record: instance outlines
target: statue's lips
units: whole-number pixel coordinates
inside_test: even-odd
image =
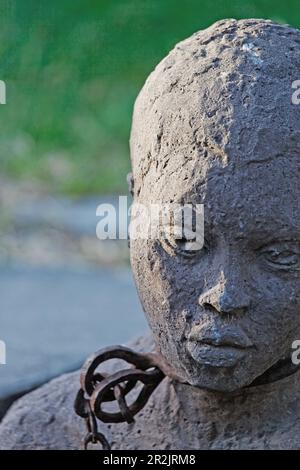
[[[190,354],[195,361],[201,364],[210,366],[215,367],[233,367],[246,355],[249,348],[240,348],[229,346],[220,346],[222,345],[215,346],[197,342],[187,341],[187,348]]]
[[[238,328],[236,329],[224,329],[221,334],[218,329],[211,329],[207,330],[203,328],[195,328],[188,337],[187,344],[187,348],[193,359],[199,363],[215,367],[233,367],[242,359],[253,346],[253,345],[245,333]]]
[[[213,323],[208,325],[198,325],[193,327],[190,332],[187,339],[190,341],[218,347],[226,346],[239,348],[244,349],[251,347],[253,347],[253,344],[244,331],[237,325],[233,327],[226,325],[217,325]]]

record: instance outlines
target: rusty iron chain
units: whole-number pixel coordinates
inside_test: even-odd
[[[124,346],[115,346],[102,349],[89,357],[81,369],[80,380],[80,388],[77,394],[74,405],[75,411],[79,416],[85,419],[87,430],[83,443],[83,448],[87,449],[89,444],[101,443],[103,450],[110,450],[110,446],[105,436],[97,430],[97,417],[101,422],[109,423],[134,422],[134,417],[146,404],[154,390],[166,376],[179,380],[175,373],[160,354],[155,352],[146,354],[137,353]],[[102,364],[110,359],[120,359],[130,364],[131,368],[126,368],[108,376],[97,372],[97,368]],[[137,386],[138,382],[143,385],[134,401],[128,406],[126,396]],[[110,412],[103,410],[102,405],[107,402],[116,402],[119,410],[115,412]]]
[[[75,399],[74,407],[76,412],[79,416],[85,420],[87,431],[87,433],[83,441],[83,447],[85,451],[90,443],[95,444],[99,442],[104,450],[110,450],[110,446],[106,438],[103,434],[99,432],[97,426],[97,422],[94,414],[91,409],[89,400],[84,397],[84,391],[80,388]]]
[[[75,413],[85,420],[87,433],[83,441],[83,448],[87,449],[90,444],[101,444],[103,450],[110,450],[110,445],[104,434],[98,431],[97,420],[107,423],[119,423],[123,422],[132,423],[136,414],[145,406],[152,393],[166,376],[176,381],[184,383],[181,379],[166,361],[161,354],[156,352],[145,354],[135,352],[124,346],[112,346],[98,351],[88,358],[81,370],[80,379],[80,388],[77,393],[74,405]],[[292,366],[285,360],[278,363],[256,379],[248,387],[255,386],[278,380],[295,372],[299,367],[290,367]],[[98,366],[111,359],[120,359],[130,364],[131,368],[125,368],[110,375],[97,373]],[[139,381],[143,385],[134,401],[128,406],[126,397],[137,385]],[[120,411],[114,412],[103,411],[102,405],[108,402],[116,402]]]

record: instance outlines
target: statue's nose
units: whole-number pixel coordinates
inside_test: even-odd
[[[220,284],[217,285],[201,294],[199,298],[199,304],[203,307],[209,309],[213,309],[220,313],[229,314],[238,314],[246,312],[249,306],[250,302],[250,297],[236,286],[235,288],[232,287],[230,288]]]

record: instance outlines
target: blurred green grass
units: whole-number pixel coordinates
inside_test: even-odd
[[[126,191],[125,177],[130,168],[128,142],[132,109],[134,99],[150,71],[174,45],[178,41],[222,18],[240,18],[253,17],[268,18],[300,27],[300,0],[247,0],[243,1],[231,0],[188,0],[184,2],[177,0],[35,0],[0,0],[0,79],[5,80],[7,85],[7,104],[0,107],[0,156],[1,174],[16,180],[30,179],[40,181],[49,191],[76,195]]]

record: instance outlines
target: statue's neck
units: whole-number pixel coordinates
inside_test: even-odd
[[[202,448],[214,446],[218,442],[233,438],[227,436],[235,436],[238,431],[241,439],[255,439],[259,442],[259,436],[270,432],[271,427],[276,428],[278,422],[282,422],[285,418],[289,419],[293,405],[298,399],[300,383],[300,370],[293,374],[279,380],[262,385],[256,385],[229,393],[224,393],[204,390],[177,382],[172,382],[171,401],[176,404],[178,423],[182,429],[181,435],[193,435],[194,443]]]

